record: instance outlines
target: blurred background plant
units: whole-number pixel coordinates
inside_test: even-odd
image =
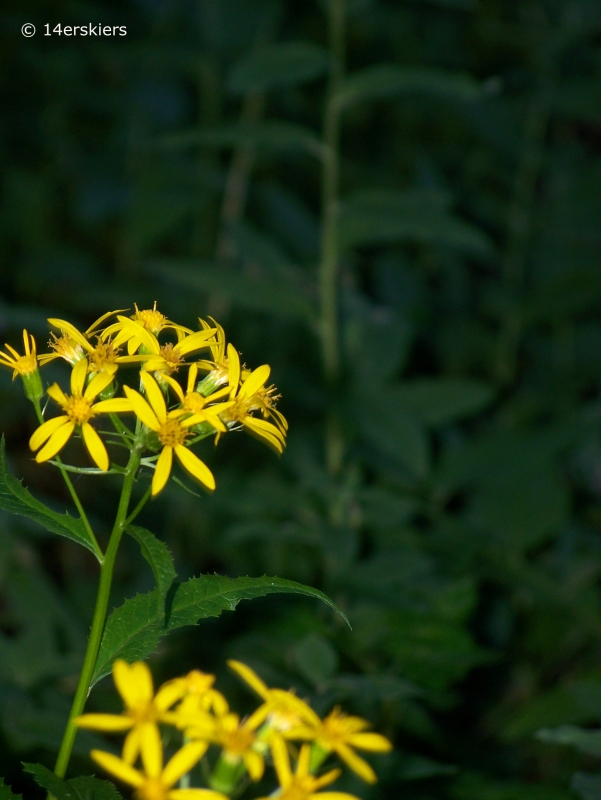
[[[340,788],[370,800],[394,796],[464,800],[560,800],[569,796],[570,775],[598,753],[589,747],[582,756],[534,737],[540,728],[595,725],[601,718],[601,430],[600,426],[601,8],[592,0],[498,3],[493,0],[246,0],[7,2],[2,6],[2,49],[0,334],[16,345],[24,325],[43,342],[47,316],[69,318],[85,327],[104,310],[160,301],[161,311],[193,327],[198,315],[217,317],[253,365],[269,362],[290,424],[289,447],[279,463],[256,442],[234,453],[226,440],[210,461],[220,491],[198,499],[173,484],[143,512],[174,553],[181,579],[204,571],[235,575],[273,574],[321,587],[347,612],[354,630],[308,601],[273,596],[171,637],[151,665],[161,680],[194,668],[214,672],[241,709],[248,698],[222,669],[227,657],[246,661],[271,685],[295,686],[322,713],[338,701],[396,741],[395,755],[373,759],[381,781],[368,789],[350,779]],[[93,598],[96,565],[86,553],[0,511],[0,772],[16,790],[36,791],[20,777],[20,758],[52,764],[81,660]],[[17,473],[41,497],[66,497],[54,472],[33,466],[26,442],[36,422],[5,370],[0,375],[0,420]],[[127,541],[111,605],[152,586],[152,574]],[[127,25],[125,38],[43,36],[44,23]],[[77,487],[99,530],[107,530],[106,505],[83,478]],[[77,737],[75,769],[92,770],[87,754],[99,741],[84,731]],[[100,683],[88,710],[114,710],[114,696]],[[586,800],[597,798],[590,780],[574,784]],[[21,37],[24,22],[36,24],[36,37]]]

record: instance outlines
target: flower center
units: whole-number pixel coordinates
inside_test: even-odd
[[[160,312],[156,310],[156,302],[154,307],[155,308],[139,311],[136,304],[136,312],[132,317],[132,319],[139,323],[154,334],[158,334],[162,328],[167,318]]]
[[[153,703],[144,702],[137,706],[129,707],[127,710],[127,715],[133,719],[138,724],[157,722],[157,711]]]
[[[84,351],[81,345],[74,341],[69,337],[65,335],[58,337],[51,332],[52,340],[48,342],[49,347],[54,350],[61,357],[73,365],[82,359],[85,355]]]
[[[294,775],[292,782],[280,796],[280,800],[307,800],[314,793],[314,781],[309,778],[300,778]]]
[[[89,421],[94,415],[91,403],[81,395],[74,395],[67,398],[67,402],[64,408],[66,414],[73,423],[80,425]]]
[[[193,413],[198,413],[203,410],[205,405],[206,401],[198,392],[192,392],[187,394],[184,400],[183,407],[186,411]]]
[[[229,421],[236,421],[242,423],[249,414],[254,398],[249,398],[243,397],[241,398],[236,398],[234,405],[230,407],[224,412],[224,416],[226,416]]]
[[[20,356],[14,363],[14,370],[21,375],[29,375],[35,372],[37,368],[37,359],[35,353],[30,353],[32,354]]]
[[[174,447],[184,444],[189,435],[190,435],[187,429],[183,427],[177,419],[169,418],[160,425],[160,429],[158,432],[159,439],[163,446]]]
[[[136,792],[137,797],[141,800],[164,800],[167,796],[167,790],[160,779],[147,779],[142,786],[137,789]]]
[[[159,352],[161,357],[163,358],[167,365],[167,370],[170,374],[177,371],[183,360],[181,355],[175,349],[173,343],[168,343],[162,346],[161,345]]]
[[[93,372],[99,372],[108,365],[111,365],[116,363],[119,352],[119,350],[114,348],[110,341],[104,342],[99,341],[92,352],[89,353],[88,358]]]

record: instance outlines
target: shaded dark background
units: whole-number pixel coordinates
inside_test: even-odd
[[[236,70],[263,47],[302,40],[327,49],[327,1],[251,0],[8,2],[2,4],[0,159],[2,167],[0,230],[0,336],[16,346],[25,325],[44,345],[48,315],[86,325],[109,309],[158,304],[169,317],[194,328],[197,316],[215,315],[251,367],[269,362],[290,427],[289,448],[280,460],[252,439],[231,435],[204,452],[219,484],[213,497],[194,497],[172,483],[140,520],[169,543],[181,578],[213,570],[231,576],[273,574],[321,587],[349,614],[353,631],[315,602],[272,596],[168,639],[150,663],[158,681],[194,667],[218,673],[220,685],[244,711],[252,699],[223,668],[226,657],[243,659],[274,685],[294,686],[323,712],[338,701],[395,740],[395,755],[372,759],[382,779],[376,788],[347,779],[344,787],[368,800],[397,797],[467,800],[562,800],[574,768],[596,764],[533,737],[540,727],[571,723],[595,726],[601,720],[601,318],[601,9],[596,1],[348,0],[347,67],[350,72],[383,63],[469,73],[479,87],[478,98],[463,99],[432,90],[359,102],[343,116],[341,191],[348,217],[339,288],[342,384],[335,393],[325,389],[318,336],[317,283],[321,211],[319,162],[301,148],[276,140],[255,146],[215,130],[226,124],[284,120],[321,132],[326,81],[322,70],[258,93],[235,92]],[[84,647],[95,592],[96,563],[83,551],[3,513],[0,522],[0,774],[27,791],[19,760],[52,762]],[[0,430],[5,431],[13,470],[39,496],[63,509],[68,499],[52,467],[36,467],[26,446],[35,421],[19,385],[5,369],[0,375]],[[123,543],[112,605],[153,584],[133,541]],[[118,488],[110,479],[76,483],[103,539]],[[127,36],[107,39],[43,37],[44,23],[127,25]],[[327,470],[324,441],[332,408],[340,419],[345,445],[341,468]],[[352,215],[365,190],[381,191],[364,230]],[[117,707],[106,680],[94,690],[89,708]],[[73,768],[87,772],[90,737],[80,736]],[[67,374],[56,362],[43,373],[48,381]],[[39,28],[30,40],[19,33],[25,21]]]

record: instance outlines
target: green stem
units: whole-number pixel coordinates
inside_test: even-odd
[[[336,391],[340,378],[339,328],[338,317],[339,247],[339,193],[340,171],[340,109],[336,100],[344,79],[346,0],[329,0],[329,44],[331,64],[324,119],[323,136],[324,150],[322,176],[322,202],[323,218],[320,247],[319,291],[320,297],[320,330],[324,376],[328,390],[332,393]],[[343,454],[343,442],[337,415],[333,411],[326,425],[326,460],[331,474],[337,473],[341,466]]]
[[[104,556],[104,555],[97,541],[87,516],[71,480],[61,461],[60,457],[56,455],[54,460],[58,466],[73,501],[77,509],[83,524],[94,548],[95,554],[101,564]],[[34,401],[34,406],[38,420],[42,425],[45,421],[41,411],[39,401]]]
[[[57,776],[64,777],[73,747],[77,731],[73,720],[82,713],[89,691],[97,659],[106,618],[115,561],[120,542],[128,520],[127,514],[135,477],[140,461],[140,448],[137,444],[131,453],[127,467],[116,517],[106,553],[101,565],[99,588],[91,628],[83,664],[68,721],[65,729],[54,771]]]

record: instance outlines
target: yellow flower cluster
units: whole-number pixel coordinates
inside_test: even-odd
[[[228,665],[250,685],[263,701],[258,709],[244,720],[231,711],[225,697],[214,688],[214,676],[197,671],[166,683],[155,693],[149,668],[142,662],[131,664],[118,659],[113,666],[113,679],[126,707],[121,715],[93,713],[80,716],[76,721],[78,727],[106,732],[127,732],[121,758],[98,749],[91,752],[92,759],[114,777],[132,786],[138,800],[227,800],[227,796],[238,793],[245,780],[258,781],[264,776],[266,762],[272,762],[280,786],[274,795],[281,800],[358,800],[352,794],[320,790],[334,782],[342,772],[336,768],[317,775],[327,757],[334,753],[369,784],[377,781],[373,769],[354,751],[389,752],[392,746],[385,737],[366,730],[368,723],[359,717],[347,716],[337,708],[322,720],[308,704],[289,691],[269,688],[246,664],[229,660]],[[196,764],[213,744],[220,751],[208,780],[210,788],[173,788]],[[160,725],[170,726],[182,732],[182,745],[165,766]],[[302,742],[300,749],[290,747],[289,742]],[[292,771],[291,752],[296,760],[296,769]]]
[[[199,319],[199,330],[194,331],[171,321],[158,310],[155,302],[153,309],[136,310],[130,317],[117,310],[105,314],[83,333],[67,321],[53,318],[47,320],[61,335],[51,334],[50,352],[38,356],[34,338],[24,331],[24,356],[6,344],[7,352],[0,351],[0,364],[13,369],[13,377],[21,375],[27,396],[38,408],[41,424],[29,441],[39,463],[53,459],[75,433],[81,435],[90,457],[100,470],[107,471],[110,467],[108,451],[92,422],[106,414],[116,430],[111,436],[127,447],[151,451],[142,463],[154,469],[151,491],[153,496],[162,490],[170,477],[174,453],[183,468],[209,490],[216,488],[211,470],[189,449],[194,442],[213,434],[218,439],[230,430],[244,429],[281,454],[286,444],[287,422],[275,406],[278,399],[274,387],[267,385],[271,367],[263,365],[252,371],[242,367],[237,349],[226,343],[223,328],[216,322]],[[61,408],[62,414],[43,421],[38,405],[44,393],[38,367],[61,358],[71,366],[70,393],[66,394],[55,382],[46,393]],[[133,366],[139,370],[135,386],[124,385],[117,371]],[[116,414],[135,414],[135,431],[130,430]],[[124,396],[116,397],[119,385],[123,385]],[[198,360],[198,354],[204,350],[208,357]]]

